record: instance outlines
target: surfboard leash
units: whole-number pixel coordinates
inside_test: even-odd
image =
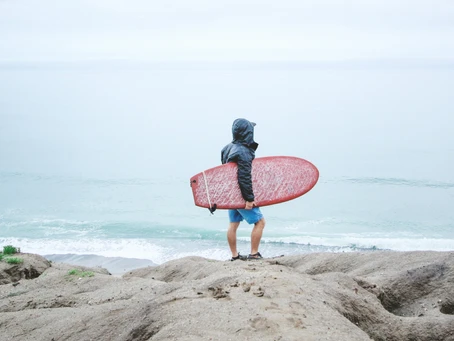
[[[207,179],[205,173],[205,171],[202,172],[205,184],[206,192],[209,205],[209,208],[208,208],[211,214],[213,215],[217,208],[217,206],[216,204],[212,205],[209,193]]]

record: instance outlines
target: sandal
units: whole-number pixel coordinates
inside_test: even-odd
[[[250,260],[257,259],[261,259],[263,258],[261,254],[258,252],[254,254],[248,254],[250,255],[246,258]]]
[[[232,257],[231,260],[232,261],[239,260],[243,260],[243,261],[247,259],[249,257],[241,255],[240,254],[239,252],[238,255],[236,257]]]

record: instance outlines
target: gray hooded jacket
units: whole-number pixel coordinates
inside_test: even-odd
[[[233,141],[222,149],[221,154],[221,160],[223,164],[230,162],[235,162],[238,166],[238,182],[244,200],[250,202],[254,201],[254,195],[252,185],[252,178],[251,174],[252,166],[252,162],[255,157],[255,151],[259,145],[254,140],[254,126],[255,124],[245,119],[238,119],[233,122],[232,129]]]

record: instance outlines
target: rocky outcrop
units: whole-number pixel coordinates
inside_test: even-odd
[[[0,263],[0,285],[8,284],[17,282],[23,279],[33,279],[39,277],[45,270],[51,266],[50,262],[46,259],[38,255],[33,255],[27,254],[20,253],[10,256],[22,260],[22,263],[16,264],[9,264],[5,261],[6,257]]]
[[[52,264],[37,278],[0,286],[0,334],[7,340],[236,340],[314,340],[437,341],[454,341],[454,318],[453,314],[454,254],[447,252],[370,252],[372,253],[310,254],[252,261],[221,262],[198,257],[189,257],[169,262],[159,266],[143,268],[129,272],[120,277],[112,276],[101,269],[89,269],[60,264]]]

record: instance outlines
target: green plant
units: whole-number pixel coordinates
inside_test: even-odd
[[[11,245],[8,245],[3,247],[3,254],[6,255],[10,255],[18,253],[18,248],[15,247]]]
[[[3,258],[3,255],[4,254],[0,253],[0,262]]]
[[[82,271],[78,269],[73,269],[69,271],[68,272],[69,275],[74,275],[80,277],[93,277],[94,275],[94,273],[90,271]]]
[[[8,257],[4,259],[6,260],[5,261],[9,264],[18,264],[23,263],[23,260],[21,258],[15,257]]]

